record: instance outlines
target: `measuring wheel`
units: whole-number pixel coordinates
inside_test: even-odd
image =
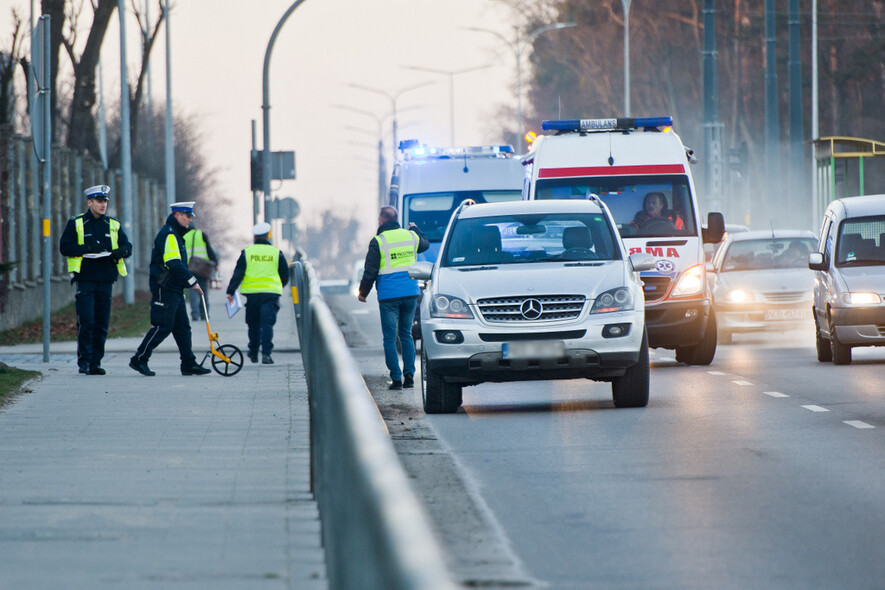
[[[236,375],[242,368],[244,364],[243,354],[238,347],[229,344],[225,344],[216,349],[218,353],[231,360],[228,362],[218,356],[212,355],[211,360],[212,367],[219,375],[227,377]]]

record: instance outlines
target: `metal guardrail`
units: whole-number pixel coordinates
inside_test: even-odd
[[[388,431],[332,314],[319,292],[319,283],[310,262],[295,262],[290,267],[293,300],[310,397],[312,484],[320,512],[329,581],[332,588],[363,590],[451,590],[456,588],[444,566],[443,553],[436,541],[428,520],[411,488],[390,440]]]

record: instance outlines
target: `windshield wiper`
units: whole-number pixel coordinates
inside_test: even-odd
[[[461,272],[483,271],[486,270],[495,270],[499,268],[497,266],[481,265],[482,266],[477,266],[461,267],[457,269]]]
[[[584,262],[569,262],[563,265],[566,267],[596,267],[603,266],[604,262],[593,262],[588,261]]]

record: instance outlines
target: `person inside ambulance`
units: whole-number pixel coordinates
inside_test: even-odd
[[[654,235],[667,235],[684,230],[685,226],[682,218],[674,211],[668,208],[666,196],[661,192],[651,192],[645,195],[643,202],[643,207],[635,216],[630,225],[643,233]]]

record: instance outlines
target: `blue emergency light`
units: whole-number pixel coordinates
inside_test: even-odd
[[[672,126],[672,117],[667,116],[663,117],[635,118],[582,119],[568,120],[546,120],[542,122],[542,129],[550,131],[576,131],[580,132],[646,129],[656,129]]]

